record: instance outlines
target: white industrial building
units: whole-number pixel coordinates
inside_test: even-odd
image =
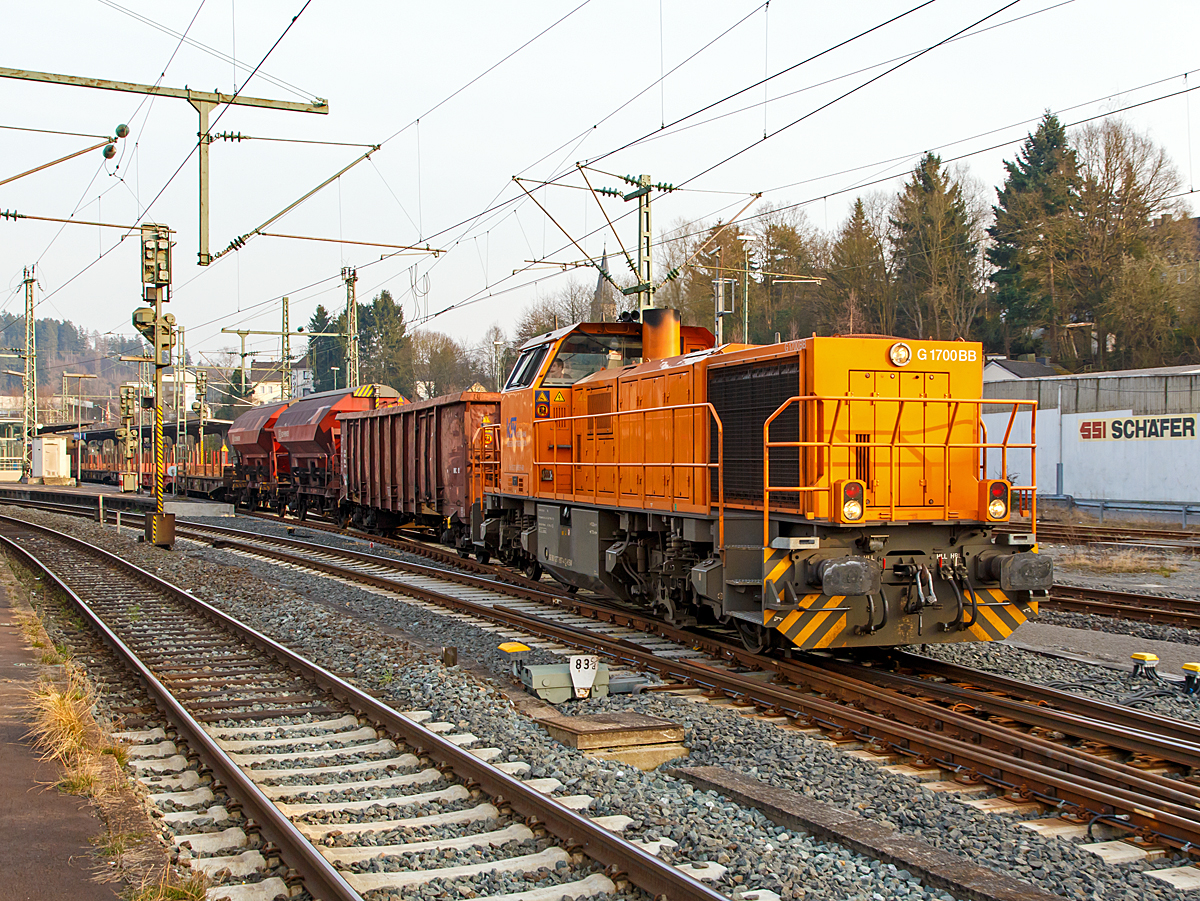
[[[1039,495],[1071,496],[1075,501],[1120,501],[1180,505],[1200,505],[1200,365],[1073,375],[991,380],[984,384],[984,398],[1037,400],[1036,440],[1036,472]],[[1029,451],[1012,451],[1005,472],[1019,484],[1027,484],[1031,470]],[[1009,411],[985,407],[984,419],[993,442],[1004,434]],[[1029,442],[1029,414],[1020,415],[1010,441]],[[989,456],[989,471],[1001,476],[998,456]]]

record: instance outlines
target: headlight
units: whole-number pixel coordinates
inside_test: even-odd
[[[991,519],[1001,519],[1005,517],[1007,513],[1007,506],[1004,500],[1000,499],[992,499],[988,505],[988,514]]]
[[[843,506],[843,518],[847,520],[857,520],[861,518],[863,514],[863,508],[861,503],[856,500],[846,500]]]
[[[907,344],[903,343],[895,343],[889,350],[889,358],[892,363],[899,367],[905,366],[911,360],[912,356],[911,350]]]

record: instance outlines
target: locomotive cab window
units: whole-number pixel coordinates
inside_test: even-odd
[[[525,350],[520,355],[505,386],[504,390],[510,390],[528,387],[533,381],[539,370],[547,352],[549,345],[544,344],[539,346]]]
[[[576,333],[569,336],[562,344],[542,382],[547,387],[568,386],[596,372],[607,369],[619,369],[642,361],[642,344],[640,336],[616,335],[595,335],[583,333]]]

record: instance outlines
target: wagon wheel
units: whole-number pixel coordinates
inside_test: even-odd
[[[774,630],[770,630],[761,625],[739,619],[735,619],[739,634],[746,649],[751,653],[762,654],[771,646]]]

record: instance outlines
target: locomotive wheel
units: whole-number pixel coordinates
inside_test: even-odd
[[[460,547],[456,550],[460,558],[465,559],[470,558],[470,552],[469,548]]]
[[[489,562],[490,558],[490,554],[486,551],[478,551],[475,555],[478,562],[485,565]]]
[[[764,653],[772,644],[774,630],[769,630],[762,626],[737,618],[736,623],[739,634],[746,649],[752,653],[759,654]]]
[[[526,564],[523,570],[523,574],[529,579],[533,581],[540,580],[542,573],[542,569],[539,563],[535,559]]]

